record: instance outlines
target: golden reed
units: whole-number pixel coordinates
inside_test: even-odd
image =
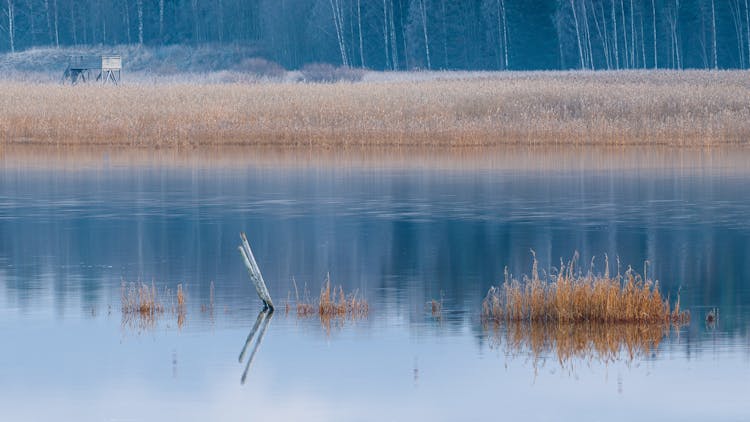
[[[509,276],[506,269],[505,282],[500,286],[490,288],[482,304],[482,318],[486,321],[505,322],[564,323],[590,323],[609,324],[628,323],[651,324],[683,324],[689,322],[691,313],[680,309],[679,295],[674,305],[661,294],[658,283],[636,273],[630,268],[623,274],[610,277],[608,260],[604,275],[595,275],[591,269],[585,275],[578,271],[576,262],[578,257],[577,253],[567,266],[562,264],[558,274],[554,276],[539,277],[537,260],[534,256],[531,278],[525,276],[522,281]]]

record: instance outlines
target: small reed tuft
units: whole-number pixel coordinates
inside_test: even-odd
[[[154,283],[148,284],[140,282],[134,282],[128,283],[122,280],[121,287],[121,308],[123,323],[136,323],[141,329],[155,326],[159,318],[166,312],[176,315],[178,327],[182,327],[185,321],[186,313],[186,294],[182,284],[177,284],[177,290],[174,296],[171,290],[165,287],[160,295]],[[164,304],[163,299],[167,300],[170,306]]]
[[[150,286],[144,283],[128,283],[122,282],[121,287],[121,301],[123,314],[138,316],[145,318],[152,318],[164,312],[164,307],[161,302],[156,288],[153,282]]]
[[[334,319],[358,319],[367,317],[369,313],[369,304],[367,300],[359,295],[357,290],[347,295],[341,286],[331,286],[330,277],[328,274],[317,299],[318,300],[311,300],[306,292],[306,288],[302,299],[300,299],[299,292],[296,285],[296,281],[293,280],[296,300],[294,304],[297,316],[304,318],[318,316],[323,321]],[[286,308],[287,310],[292,306],[287,302]]]

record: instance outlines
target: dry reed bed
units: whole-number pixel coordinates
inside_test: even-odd
[[[750,134],[750,78],[747,72],[661,71],[657,72],[607,72],[507,73],[480,79],[407,82],[378,82],[326,84],[253,84],[193,85],[185,84],[125,85],[120,87],[78,86],[0,82],[0,141],[10,143],[134,145],[148,146],[241,144],[248,145],[305,145],[324,146],[361,145],[380,146],[433,145],[470,146],[510,144],[685,145],[714,145],[747,143]]]
[[[534,258],[531,278],[525,277],[520,281],[506,274],[506,281],[500,286],[490,288],[482,304],[482,317],[484,321],[507,322],[559,323],[636,324],[684,324],[690,321],[690,312],[681,310],[679,296],[673,307],[668,298],[662,298],[658,283],[637,274],[630,268],[624,273],[611,277],[609,273],[609,262],[604,263],[606,267],[604,275],[595,275],[592,268],[585,276],[576,269],[577,253],[567,266],[561,265],[558,275],[539,278],[536,258]]]

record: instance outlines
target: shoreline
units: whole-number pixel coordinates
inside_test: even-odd
[[[750,173],[750,146],[694,147],[647,146],[538,146],[456,147],[341,147],[275,147],[214,145],[214,146],[152,148],[148,147],[108,146],[0,145],[0,171],[29,170],[95,171],[132,168],[197,169],[235,171],[254,169],[345,171],[354,169],[391,171],[432,170],[456,172],[531,172],[546,173],[633,171],[658,173],[679,171],[688,174],[742,175]]]

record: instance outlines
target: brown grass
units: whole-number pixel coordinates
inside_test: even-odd
[[[302,298],[300,298],[299,291],[294,280],[293,281],[295,292],[295,301],[293,304],[288,300],[285,306],[287,314],[293,307],[297,316],[301,318],[318,317],[324,322],[329,322],[334,319],[358,319],[367,317],[369,313],[369,304],[367,300],[359,295],[357,290],[346,295],[341,286],[331,286],[330,277],[327,275],[320,292],[318,298],[314,300],[310,299],[305,289]]]
[[[605,262],[606,269],[604,275],[595,275],[592,269],[584,276],[576,268],[577,253],[567,266],[561,265],[558,275],[540,278],[535,257],[531,277],[525,277],[520,281],[509,276],[506,269],[506,281],[500,286],[490,288],[482,304],[482,319],[500,322],[523,322],[592,323],[611,324],[615,323],[680,324],[690,322],[690,313],[680,309],[679,295],[673,307],[668,298],[663,298],[657,282],[641,276],[629,268],[623,275],[609,276],[609,263]]]
[[[479,146],[512,144],[579,145],[648,145],[709,146],[747,143],[750,134],[750,78],[745,71],[717,72],[702,71],[600,72],[501,73],[477,79],[316,84],[277,83],[261,84],[194,85],[184,84],[126,85],[120,87],[39,85],[20,82],[0,82],[0,142],[16,143],[145,146],[190,145],[220,145],[331,146],[354,145],[383,146]]]

